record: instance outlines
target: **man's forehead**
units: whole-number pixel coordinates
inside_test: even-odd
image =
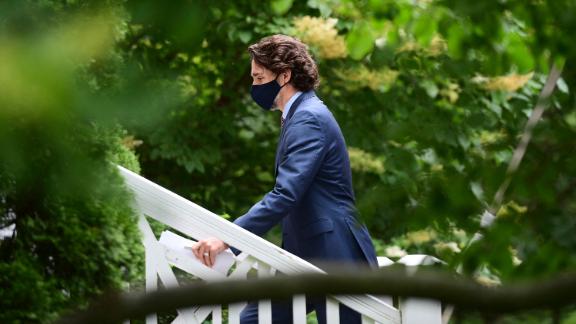
[[[251,74],[254,75],[261,75],[265,74],[267,70],[265,68],[253,61],[252,60],[251,67]]]

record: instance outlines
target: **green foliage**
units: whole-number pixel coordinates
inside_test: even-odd
[[[95,296],[107,289],[126,289],[126,284],[142,273],[143,265],[142,259],[143,253],[136,224],[137,220],[129,205],[130,197],[125,190],[114,166],[106,160],[106,155],[123,150],[113,146],[118,142],[109,142],[111,135],[100,136],[92,127],[61,129],[57,135],[70,138],[57,141],[66,148],[54,149],[54,140],[40,129],[26,125],[7,134],[11,140],[27,140],[35,143],[25,155],[28,159],[25,163],[26,174],[17,174],[4,164],[1,169],[2,179],[2,228],[14,224],[17,232],[10,238],[5,238],[0,246],[2,258],[2,286],[11,288],[4,289],[2,295],[2,309],[11,311],[2,313],[2,321],[52,320],[61,310],[85,304]]]
[[[293,0],[274,0],[272,1],[271,2],[271,6],[274,13],[280,15],[285,14],[291,7],[293,3]]]
[[[116,37],[121,37],[122,13],[117,4],[109,3],[104,7],[88,2],[82,5],[45,1],[41,3],[27,2],[17,6],[14,2],[4,2],[0,11],[0,39],[2,43],[0,75],[0,162],[0,227],[7,234],[0,242],[0,323],[50,322],[66,311],[81,307],[106,290],[128,289],[127,284],[143,276],[143,252],[135,214],[131,208],[131,197],[125,188],[114,163],[119,163],[135,171],[140,170],[137,158],[129,146],[134,143],[118,123],[143,126],[147,123],[128,122],[131,112],[121,106],[138,102],[129,88],[122,85],[120,80],[128,81],[134,76],[117,68],[120,63],[114,44]],[[108,68],[98,67],[97,59],[109,63]],[[23,23],[27,23],[28,30],[13,30]],[[152,112],[150,104],[138,108]],[[84,10],[94,10],[89,17]]]
[[[347,36],[347,39],[346,39],[348,51],[350,55],[353,59],[359,60],[365,57],[369,53],[373,50],[374,46],[374,39],[372,35],[372,31],[368,25],[364,24],[359,24],[353,28]]]
[[[168,5],[155,1],[8,1],[0,4],[0,155],[0,192],[3,227],[16,222],[18,236],[1,244],[1,283],[13,283],[0,299],[14,311],[1,316],[11,319],[34,320],[54,316],[63,309],[85,303],[85,299],[138,273],[139,252],[134,217],[127,206],[127,198],[110,161],[138,171],[140,162],[144,176],[217,213],[238,217],[272,188],[274,155],[279,128],[278,114],[264,113],[249,99],[249,57],[245,47],[272,33],[293,34],[307,42],[319,64],[322,81],[318,93],[339,121],[349,146],[358,208],[373,235],[379,254],[424,253],[440,256],[452,270],[462,266],[467,273],[494,282],[549,275],[576,267],[574,157],[572,153],[576,129],[574,60],[576,47],[568,35],[576,28],[574,0],[518,1],[361,1],[341,0],[212,2],[173,1]],[[480,229],[479,217],[490,205],[552,64],[566,62],[566,68],[518,172],[514,176],[494,226],[484,232],[484,239],[468,247],[471,236]]]

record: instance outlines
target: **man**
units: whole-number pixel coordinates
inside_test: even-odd
[[[282,34],[265,38],[247,48],[251,55],[251,73],[253,80],[251,94],[256,103],[267,111],[275,107],[282,112],[282,127],[276,155],[275,169],[276,181],[273,190],[268,193],[244,215],[236,219],[234,223],[258,235],[262,235],[281,221],[283,238],[282,247],[293,254],[317,264],[329,262],[352,265],[367,265],[375,267],[377,263],[375,252],[368,232],[357,220],[349,159],[344,138],[338,125],[332,114],[314,92],[319,83],[318,69],[304,44],[293,38]],[[216,237],[199,241],[193,249],[196,257],[209,266],[213,265],[217,254],[229,247]],[[273,323],[291,323],[292,312],[290,303],[273,303]],[[341,304],[340,315],[342,323],[361,323],[359,314]],[[247,305],[241,317],[241,323],[257,323],[257,303]],[[308,310],[316,310],[320,322],[325,324],[325,302],[321,300],[309,301]]]

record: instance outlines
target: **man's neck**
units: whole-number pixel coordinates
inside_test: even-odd
[[[286,105],[292,96],[297,93],[297,90],[293,87],[290,85],[288,85],[282,89],[283,94],[281,92],[278,98],[278,107],[280,111],[284,112],[284,109]]]

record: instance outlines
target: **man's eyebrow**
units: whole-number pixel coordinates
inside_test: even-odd
[[[257,76],[261,75],[261,72],[256,72],[252,73],[252,76]]]

